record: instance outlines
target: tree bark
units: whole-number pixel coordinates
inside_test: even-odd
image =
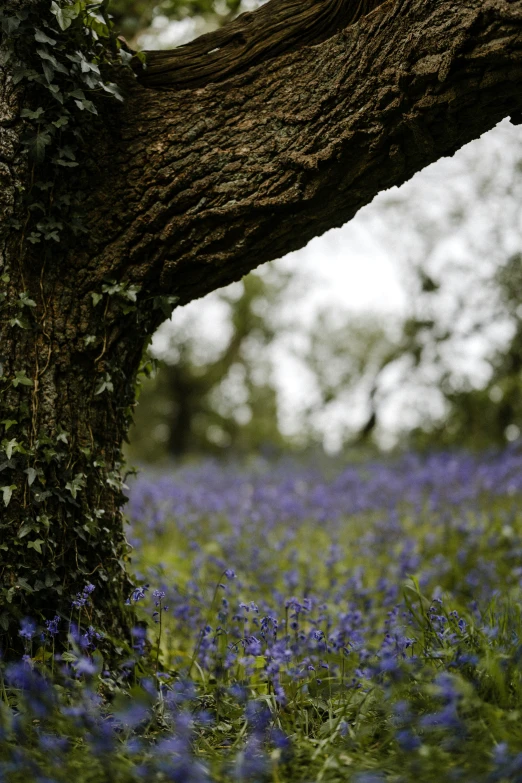
[[[31,174],[19,144],[23,97],[12,84],[9,62],[2,65],[0,88],[0,169],[4,186],[0,203],[3,225],[0,276],[4,275],[5,307],[0,320],[2,375],[0,379],[0,477],[6,503],[1,517],[0,574],[0,628],[4,629],[3,647],[17,647],[17,633],[7,621],[34,612],[43,618],[69,611],[71,596],[91,580],[97,624],[115,636],[128,633],[128,620],[121,606],[130,584],[124,567],[128,557],[122,527],[119,463],[141,352],[173,299],[182,304],[239,278],[258,265],[304,246],[311,238],[348,221],[381,190],[401,184],[419,170],[485,132],[507,116],[519,117],[522,111],[522,3],[503,0],[389,0],[355,23],[314,46],[303,45],[294,37],[289,51],[270,50],[253,66],[247,58],[234,66],[234,76],[223,81],[223,72],[205,71],[205,87],[180,89],[174,74],[174,88],[155,89],[145,70],[141,83],[126,72],[119,77],[127,100],[107,110],[96,126],[90,157],[82,173],[86,186],[82,209],[89,233],[66,249],[53,266],[42,267],[24,231],[21,185],[29,186]],[[31,328],[16,325],[22,310]],[[129,291],[137,291],[136,305],[129,309]]]

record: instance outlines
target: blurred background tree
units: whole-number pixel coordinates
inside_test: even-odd
[[[149,461],[201,453],[218,453],[230,447],[236,452],[248,452],[253,450],[290,448],[292,443],[280,433],[277,393],[273,377],[273,357],[268,349],[273,342],[288,326],[278,314],[281,297],[286,295],[288,276],[271,268],[268,274],[252,273],[215,296],[216,304],[221,305],[221,339],[216,346],[214,336],[203,336],[191,311],[175,331],[170,330],[163,345],[154,377],[143,383],[131,438],[131,455]]]
[[[131,457],[148,460],[191,454],[325,446],[336,451],[353,447],[484,447],[518,439],[522,428],[522,256],[520,252],[522,183],[522,143],[516,129],[506,123],[460,151],[451,161],[439,161],[400,189],[382,194],[352,221],[375,238],[397,267],[406,306],[398,312],[357,312],[333,305],[315,306],[309,301],[317,283],[294,266],[293,277],[305,282],[299,295],[290,284],[288,265],[277,263],[173,315],[172,323],[163,328],[151,351],[160,358],[156,376],[144,382],[131,439]],[[161,48],[177,45],[261,4],[260,0],[111,0],[110,9],[119,30],[133,46]]]
[[[183,22],[176,28],[171,28],[170,33],[176,43],[184,43],[184,39],[216,28],[231,19],[243,10],[251,10],[261,4],[261,0],[249,0],[245,3],[240,0],[159,0],[110,0],[109,8],[115,24],[117,33],[124,36],[131,46],[139,46],[141,37],[146,40],[157,39],[154,43],[154,48],[161,48],[161,35],[171,22]]]

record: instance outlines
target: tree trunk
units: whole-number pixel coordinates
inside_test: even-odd
[[[60,614],[64,633],[71,613],[71,602],[88,582],[96,586],[88,621],[116,638],[128,637],[130,617],[124,605],[132,587],[126,569],[129,557],[122,521],[121,445],[128,427],[130,408],[134,400],[134,381],[144,345],[144,333],[106,292],[95,308],[92,297],[79,294],[85,290],[85,257],[78,247],[70,247],[66,256],[58,249],[49,256],[27,242],[30,224],[20,195],[34,176],[20,147],[22,90],[14,88],[5,69],[0,84],[0,101],[4,110],[0,140],[2,183],[1,219],[0,315],[0,645],[5,655],[22,652],[17,622],[26,615],[43,621]]]
[[[121,107],[109,103],[84,137],[92,140],[74,187],[87,233],[61,242],[53,253],[31,243],[31,221],[23,191],[31,191],[39,168],[29,165],[20,138],[24,130],[23,106],[37,107],[34,95],[13,84],[14,62],[0,59],[1,266],[0,359],[0,470],[3,504],[0,551],[0,626],[5,650],[19,647],[16,620],[27,614],[47,620],[57,612],[68,618],[71,599],[88,582],[93,583],[94,624],[113,636],[126,636],[129,624],[122,602],[131,587],[125,568],[128,557],[122,526],[121,446],[129,421],[135,377],[144,345],[176,300],[180,305],[241,277],[257,265],[303,246],[313,237],[346,222],[381,190],[402,183],[417,171],[490,129],[504,117],[522,113],[522,7],[502,0],[388,0],[367,16],[315,46],[300,46],[294,35],[290,51],[258,62],[241,61],[228,81],[207,71],[202,89],[154,89],[125,71],[118,78],[127,96]],[[55,169],[51,196],[62,180]],[[47,0],[32,1],[47,12]],[[270,0],[275,11],[286,0]]]

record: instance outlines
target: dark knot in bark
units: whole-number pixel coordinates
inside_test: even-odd
[[[136,62],[136,69],[140,80],[145,86],[183,89],[200,87],[212,82],[218,82],[243,71],[261,62],[302,47],[318,44],[355,22],[382,4],[386,0],[270,0],[255,12],[243,13],[223,28],[201,36],[189,43],[172,50],[146,52],[146,69]]]

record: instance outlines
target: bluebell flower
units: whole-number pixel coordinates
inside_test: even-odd
[[[148,584],[136,587],[133,591],[130,597],[125,601],[126,605],[130,605],[137,602],[141,600],[145,597],[146,593],[149,588]]]
[[[146,648],[147,632],[145,628],[141,626],[137,626],[132,629],[132,646],[133,648],[139,656],[143,656],[146,652]]]
[[[37,625],[32,619],[28,618],[21,619],[20,626],[19,635],[24,639],[29,641],[33,638],[36,633],[37,629]]]
[[[95,586],[91,583],[87,583],[81,592],[77,593],[76,599],[72,600],[72,606],[75,608],[82,608],[88,603],[90,596],[95,589]]]
[[[272,715],[270,710],[267,706],[265,702],[253,700],[248,702],[245,708],[245,717],[251,729],[257,733],[262,734],[266,731],[272,720]]]
[[[56,614],[55,617],[51,620],[46,621],[46,627],[49,634],[54,637],[58,634],[58,626],[60,622],[60,617]]]
[[[237,754],[232,771],[232,778],[240,783],[253,783],[262,779],[269,768],[269,761],[263,750],[261,742],[255,735],[248,739],[244,749]]]

